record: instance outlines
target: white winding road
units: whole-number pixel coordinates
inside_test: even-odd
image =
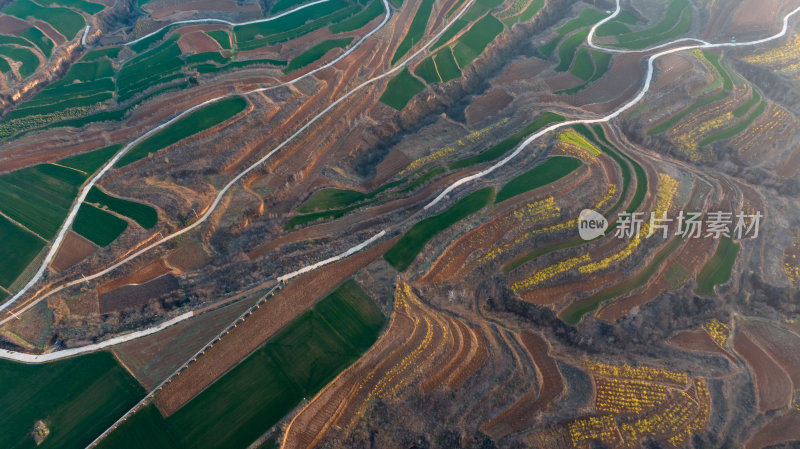
[[[683,38],[643,50],[626,50],[599,46],[592,42],[597,28],[616,17],[621,11],[620,0],[616,0],[616,8],[613,13],[593,26],[587,37],[588,46],[599,50],[616,53],[635,53],[650,52],[684,42],[697,42],[697,44],[676,47],[653,54],[648,59],[648,68],[643,87],[635,97],[606,116],[561,122],[538,131],[523,141],[506,157],[482,171],[455,181],[423,208],[428,209],[439,203],[458,187],[490,174],[516,157],[530,144],[550,132],[578,124],[595,124],[609,122],[637,104],[649,91],[654,73],[654,61],[662,56],[682,51],[703,48],[746,47],[764,43],[783,37],[787,32],[789,19],[800,11],[799,6],[784,17],[781,31],[767,38],[746,42],[719,43],[715,44],[692,38]],[[368,85],[393,74],[405,67],[409,62],[425,51],[427,47],[442,35],[453,22],[462,16],[475,0],[469,0],[444,28],[435,35],[423,46],[392,69],[359,85],[332,103],[289,137],[259,160],[240,173],[225,185],[205,213],[194,223],[136,252],[108,268],[81,279],[63,284],[43,294],[26,306],[21,313],[51,295],[68,287],[85,282],[106,274],[146,252],[178,236],[190,231],[205,221],[219,204],[229,189],[244,176],[264,162],[347,98]],[[0,306],[0,312],[10,306],[40,280],[47,266],[53,257],[76,215],[78,208],[85,198],[89,190],[132,146],[195,110],[206,105],[236,95],[229,94],[204,102],[185,111],[144,134],[124,147],[83,188],[38,272],[23,289]],[[175,323],[192,317],[191,311],[152,328],[114,338],[101,343],[52,353],[39,356],[11,351],[0,351],[0,358],[32,363],[40,363],[93,351],[159,331]],[[382,0],[386,11],[383,21],[338,58],[300,77],[282,84],[252,90],[240,95],[247,95],[295,83],[335,64],[348,55],[387,23],[391,15],[391,11],[386,0]],[[279,277],[278,281],[284,281],[322,266],[349,256],[379,240],[387,234],[387,229],[338,255]],[[319,0],[304,6],[306,7],[330,0]],[[300,7],[285,13],[297,11]],[[7,318],[2,324],[13,318]]]

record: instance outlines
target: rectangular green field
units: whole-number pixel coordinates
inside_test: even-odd
[[[411,75],[407,68],[405,68],[388,82],[385,90],[381,96],[380,101],[389,106],[401,111],[411,99],[415,95],[424,90],[425,86],[423,83]]]
[[[54,236],[66,216],[68,210],[77,194],[78,187],[86,180],[85,174],[72,169],[52,164],[43,164],[0,175],[0,210],[7,215],[43,238],[48,240]]]
[[[55,4],[82,10],[83,11],[90,15],[93,15],[98,13],[105,9],[105,6],[97,3],[91,2],[84,0],[43,0],[40,4],[47,5],[51,5]]]
[[[414,70],[414,73],[425,81],[426,83],[431,84],[441,82],[441,80],[437,72],[435,64],[432,56],[429,56],[420,62]]]
[[[582,163],[579,159],[563,156],[552,156],[543,163],[524,173],[513,179],[503,186],[497,195],[495,202],[498,203],[504,201],[518,195],[554,182],[564,177],[582,165]]]
[[[181,140],[225,121],[243,111],[247,105],[247,101],[242,97],[237,96],[225,99],[201,108],[180,119],[134,146],[118,161],[117,166],[121,167],[136,161],[171,145]]]
[[[403,234],[400,240],[384,255],[384,259],[399,271],[405,271],[423,248],[427,242],[439,233],[457,222],[480,210],[490,203],[494,196],[494,188],[488,187],[477,191],[463,198],[445,211],[437,215],[425,219],[416,224]]]
[[[27,231],[0,215],[0,242],[4,242],[0,246],[0,285],[7,288],[11,285],[37,255],[45,245],[46,241]]]
[[[443,83],[461,77],[462,73],[456,62],[450,47],[446,47],[438,52],[433,56],[440,76]]]
[[[140,411],[109,436],[100,447],[104,449],[114,449],[139,447],[180,449],[245,448],[281,419],[304,399],[312,397],[340,372],[360,357],[375,341],[386,320],[369,296],[354,282],[350,279],[312,308],[293,321],[267,342],[265,346],[254,353],[174,414],[165,420],[154,407]]]
[[[91,241],[99,246],[104,247],[111,243],[124,232],[127,227],[128,223],[112,214],[89,204],[83,203],[80,207],[71,228],[77,233]]]
[[[110,353],[100,352],[41,365],[32,365],[0,360],[0,406],[4,412],[0,416],[0,447],[12,449],[32,448],[47,449],[53,448],[64,449],[82,449],[146,394],[140,385],[118,364]],[[43,419],[50,431],[49,436],[38,446],[34,443],[33,432],[34,422]]]
[[[491,14],[487,14],[459,37],[457,43],[453,49],[453,53],[457,62],[460,67],[465,67],[481,54],[489,43],[499,34],[503,31],[503,24],[493,16]]]
[[[62,165],[82,171],[87,175],[91,175],[110,159],[115,153],[121,149],[122,145],[120,144],[116,144],[97,150],[73,156],[60,160],[58,163]]]
[[[158,222],[158,215],[156,210],[152,207],[138,202],[126,200],[109,195],[96,187],[92,188],[84,201],[106,207],[110,210],[130,218],[135,221],[142,227],[146,229],[152,228]]]

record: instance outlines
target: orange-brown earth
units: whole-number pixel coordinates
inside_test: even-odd
[[[55,257],[51,263],[51,268],[58,272],[66,270],[92,254],[97,250],[97,246],[74,232],[70,231],[66,235]]]
[[[791,379],[783,368],[748,336],[745,332],[740,331],[733,337],[733,348],[747,363],[754,381],[759,412],[765,412],[771,410],[786,408],[790,404],[793,392]]]

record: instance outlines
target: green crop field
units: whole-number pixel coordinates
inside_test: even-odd
[[[269,13],[274,14],[299,6],[304,3],[304,0],[277,0],[273,5]]]
[[[573,94],[587,87],[599,79],[607,73],[612,59],[612,54],[604,52],[592,50],[591,53],[591,58],[594,62],[594,69],[592,76],[582,85],[572,88],[557,91],[556,94]],[[573,64],[573,69],[575,69],[575,64]]]
[[[5,58],[0,58],[0,72],[5,73],[11,72],[12,69],[10,65]]]
[[[85,175],[75,170],[51,164],[43,164],[0,175],[0,210],[7,215],[40,236],[48,240],[54,236],[66,216],[68,210],[77,194],[77,188],[85,181]]]
[[[587,8],[582,10],[578,17],[570,20],[556,30],[557,34],[563,37],[579,29],[591,26],[598,22],[608,15],[603,12],[595,9]]]
[[[409,27],[408,32],[398,46],[392,58],[392,65],[398,61],[409,52],[414,45],[422,42],[424,33],[433,7],[434,0],[422,0]]]
[[[715,285],[724,284],[730,279],[732,269],[737,257],[740,248],[739,244],[733,242],[732,238],[728,237],[720,240],[717,248],[713,256],[703,267],[696,277],[696,282],[695,293],[704,296],[714,297],[715,293],[714,289]]]
[[[411,99],[415,95],[424,90],[425,86],[422,82],[412,76],[406,67],[388,82],[385,90],[381,96],[380,101],[389,106],[401,111]]]
[[[435,53],[434,58],[439,74],[443,83],[461,77],[462,73],[455,60],[454,56],[450,47],[447,47]]]
[[[581,136],[572,130],[568,130],[559,134],[558,141],[563,142],[567,144],[573,145],[584,149],[594,156],[598,156],[600,154],[600,150],[591,143]]]
[[[352,42],[353,38],[349,38],[333,39],[324,41],[319,43],[292,59],[283,71],[285,74],[308,65],[320,59],[329,51],[335,48],[344,48]]]
[[[36,45],[42,52],[47,59],[51,56],[54,44],[42,31],[35,27],[31,27],[21,33],[20,35]]]
[[[622,10],[618,16],[612,20],[599,27],[596,34],[600,37],[614,36],[621,34],[630,33],[631,31],[628,25],[635,25],[640,21],[634,14],[627,10]]]
[[[41,365],[30,365],[0,360],[0,406],[4,411],[0,416],[0,446],[8,449],[21,448],[83,448],[137,402],[145,393],[141,386],[119,365],[110,353],[100,352]],[[38,447],[34,441],[32,431],[36,420],[44,420],[50,431],[49,435]]]
[[[31,17],[42,20],[50,25],[69,40],[73,39],[78,32],[85,26],[85,22],[81,15],[76,12],[66,8],[58,7],[44,7],[29,0],[14,0],[10,5],[3,8],[2,12],[19,18],[24,19]]]
[[[630,49],[642,49],[657,44],[661,42],[678,38],[683,36],[691,30],[692,18],[692,9],[688,0],[672,0],[662,20],[651,28],[635,32],[617,35],[618,46]]]
[[[132,148],[118,161],[117,166],[122,167],[163,149],[185,138],[228,120],[244,110],[248,103],[243,97],[232,97],[213,103],[191,113],[137,144]]]
[[[755,105],[760,103],[761,99],[760,93],[753,88],[752,96],[748,102],[736,108],[733,112],[734,116],[738,118],[742,117],[750,111]]]
[[[84,201],[106,207],[110,210],[134,220],[142,227],[146,229],[152,228],[158,222],[158,215],[156,210],[152,207],[138,202],[126,200],[109,195],[96,187],[92,188]]]
[[[22,64],[19,68],[20,75],[25,78],[33,74],[38,67],[40,62],[38,57],[31,51],[27,49],[5,45],[6,46],[0,46],[0,55],[6,56],[11,59],[19,62]]]
[[[441,80],[436,70],[436,67],[432,56],[431,56],[421,61],[414,70],[415,75],[416,75],[423,79],[426,83],[431,84],[441,82]]]
[[[448,227],[482,209],[491,202],[494,196],[494,188],[488,187],[477,191],[463,198],[442,213],[425,219],[416,224],[403,234],[401,238],[384,256],[385,260],[400,272],[405,271],[413,261],[429,240]]]
[[[522,174],[505,184],[498,194],[495,201],[499,203],[515,196],[546,185],[556,181],[562,178],[583,164],[579,159],[563,156],[552,156],[543,163]]]
[[[491,41],[499,34],[503,31],[503,24],[489,13],[477,22],[459,37],[457,43],[453,49],[454,56],[460,67],[465,67],[481,54]]]
[[[27,231],[16,225],[0,214],[0,239],[3,243],[0,247],[0,285],[4,287],[9,287],[41,250],[44,246],[46,241]]]
[[[384,11],[383,3],[379,0],[371,0],[369,4],[363,10],[349,18],[338,23],[333,24],[329,26],[330,31],[335,34],[353,31],[361,28],[380,15],[385,12]]]
[[[560,72],[565,72],[570,69],[578,47],[585,41],[588,35],[588,29],[584,29],[566,38],[562,44],[558,47],[559,63],[557,67],[553,70]]]
[[[467,25],[469,24],[462,16],[453,22],[440,37],[431,47],[431,49],[435,49],[447,43]]]
[[[18,45],[32,48],[34,47],[33,43],[26,39],[20,37],[8,35],[0,34],[0,45],[9,44],[14,44]]]
[[[322,210],[327,210],[341,208],[363,200],[367,198],[367,194],[353,190],[348,190],[332,188],[327,188],[314,192],[297,210],[298,213],[307,213]]]
[[[117,85],[121,101],[151,87],[166,81],[183,67],[184,62],[180,57],[181,51],[177,43],[177,36],[174,35],[157,47],[130,60],[120,69],[117,79]]]
[[[585,81],[589,81],[592,77],[595,71],[594,64],[590,52],[586,47],[582,47],[578,52],[569,70],[569,72]]]
[[[86,203],[83,203],[80,207],[71,228],[76,232],[99,246],[104,247],[111,243],[124,232],[128,224],[125,220],[119,218],[108,212]]]
[[[376,341],[385,319],[370,297],[354,282],[350,279],[308,311],[302,314],[269,340],[266,345],[252,354],[220,379],[167,419],[162,418],[154,407],[143,409],[109,436],[100,447],[104,449],[117,449],[137,447],[183,449],[227,448],[238,449],[247,447],[305,398],[311,398],[340,372],[351,364]]]
[[[67,158],[59,161],[59,164],[82,171],[87,174],[87,176],[93,173],[109,160],[122,147],[121,143],[116,145],[112,145],[101,149]]]
[[[445,167],[437,167],[419,176],[406,188],[398,191],[397,194],[402,194],[413,191],[419,187],[423,185],[430,180],[446,172]]]
[[[518,144],[526,137],[547,126],[554,123],[564,121],[564,117],[558,114],[549,111],[542,114],[535,120],[524,128],[511,136],[505,139],[491,148],[476,155],[456,161],[448,166],[452,169],[461,169],[479,163],[492,161],[498,158],[513,148]]]
[[[275,39],[282,40],[289,39],[277,35],[291,31],[293,37],[297,33],[309,32],[328,24],[318,23],[318,19],[322,19],[351,6],[348,2],[341,0],[334,0],[330,2],[314,5],[297,12],[289,14],[273,21],[252,24],[235,27],[234,31],[240,51],[251,48],[241,45],[249,41],[255,41],[255,48],[271,43]],[[314,27],[309,28],[303,26],[314,22]],[[265,39],[273,36],[274,39]]]
[[[212,38],[219,43],[220,47],[225,50],[231,50],[231,41],[230,34],[225,30],[216,30],[212,31],[205,32]]]

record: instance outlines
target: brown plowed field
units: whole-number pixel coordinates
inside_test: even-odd
[[[126,285],[133,285],[142,284],[161,276],[172,271],[170,267],[166,264],[164,260],[159,258],[147,264],[128,275],[101,285],[97,289],[99,294],[103,294]]]
[[[721,349],[711,338],[708,333],[701,329],[696,329],[692,330],[682,331],[667,340],[668,344],[690,351],[696,351],[722,355],[731,358],[729,354]]]
[[[170,274],[166,274],[145,283],[139,284],[129,284],[107,292],[99,294],[100,304],[100,313],[106,313],[136,308],[150,303],[152,301],[172,291],[177,290],[180,286],[176,277]]]
[[[202,244],[194,240],[187,240],[181,242],[180,246],[171,252],[167,256],[166,260],[169,265],[183,271],[191,270],[207,262],[210,258],[203,248]]]
[[[321,299],[343,281],[384,253],[396,242],[396,238],[374,246],[348,258],[328,265],[291,281],[281,292],[255,311],[229,334],[222,339],[161,390],[155,397],[156,404],[165,416],[169,416],[209,385],[227,372],[287,324]]]
[[[549,345],[543,338],[535,334],[525,331],[520,337],[536,366],[541,387],[538,395],[533,391],[529,392],[524,395],[507,410],[484,424],[483,429],[496,440],[509,434],[527,429],[535,422],[537,412],[543,410],[564,391],[564,382],[555,360],[549,354]]]
[[[785,369],[791,378],[795,388],[800,389],[800,336],[793,332],[769,322],[758,319],[745,319],[738,320],[739,329],[743,331]]]
[[[201,31],[193,31],[188,33],[182,34],[178,40],[178,44],[183,54],[189,55],[207,52],[221,51],[221,48],[215,40],[205,33]]]
[[[754,434],[745,444],[745,449],[761,449],[787,442],[796,441],[800,440],[800,411],[795,410],[791,410],[781,416],[777,416]]]
[[[0,16],[0,27],[5,33],[13,35],[17,35],[30,28],[31,24],[26,21],[18,18],[4,14]]]
[[[466,109],[466,116],[467,120],[470,125],[480,122],[495,115],[509,105],[514,98],[501,88],[496,88],[491,90],[487,93],[475,99]]]
[[[81,261],[96,251],[98,247],[86,239],[77,234],[72,231],[69,231],[51,264],[51,268],[58,272],[65,270]]]
[[[759,411],[764,412],[771,410],[785,408],[791,403],[793,391],[791,380],[786,372],[763,350],[750,339],[745,332],[738,331],[733,340],[733,348],[747,363],[754,380]]]

